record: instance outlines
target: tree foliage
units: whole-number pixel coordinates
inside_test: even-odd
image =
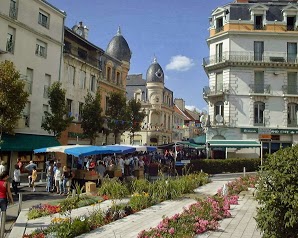
[[[258,187],[257,199],[260,205],[258,209],[256,219],[258,226],[262,232],[264,232],[263,238],[288,238],[297,237],[298,231],[298,146],[297,146],[279,150],[273,154],[269,155],[263,166],[263,170],[260,174],[260,179]]]
[[[129,130],[131,134],[130,141],[131,145],[134,139],[135,132],[140,131],[141,129],[141,124],[143,121],[146,115],[144,108],[142,111],[142,106],[141,102],[134,100],[136,99],[130,99],[128,103],[128,113],[131,123],[129,129]]]
[[[97,92],[95,98],[88,92],[87,96],[85,98],[85,103],[83,106],[82,112],[81,117],[82,115],[82,121],[81,126],[84,132],[84,134],[88,135],[91,141],[91,144],[94,144],[96,138],[99,132],[101,132],[103,124],[102,110],[100,100],[100,96],[99,92]]]
[[[66,130],[69,125],[70,125],[74,118],[70,115],[68,115],[68,111],[65,96],[67,91],[61,88],[61,83],[59,82],[54,82],[50,87],[48,92],[49,100],[49,104],[51,109],[51,113],[46,111],[44,112],[45,116],[45,118],[42,124],[42,128],[50,133],[52,133],[58,138],[60,138],[62,132]]]
[[[4,132],[12,134],[17,122],[21,117],[21,111],[25,108],[29,95],[24,89],[25,83],[23,80],[20,80],[20,74],[15,68],[14,64],[9,61],[5,61],[0,63],[0,139],[3,131]]]
[[[111,92],[109,96],[107,104],[108,104],[106,115],[109,117],[108,122],[108,127],[114,135],[115,137],[115,144],[117,143],[117,139],[118,135],[125,131],[129,128],[129,123],[130,125],[128,110],[127,112],[126,98],[122,92]]]

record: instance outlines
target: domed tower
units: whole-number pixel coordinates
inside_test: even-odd
[[[164,73],[162,68],[157,61],[156,57],[154,57],[153,63],[150,65],[147,71],[146,78],[148,94],[148,99],[150,103],[151,103],[153,108],[157,109],[161,108],[161,105],[163,100],[162,95],[163,97],[164,81]]]
[[[126,87],[126,80],[130,66],[130,62],[131,56],[132,54],[128,44],[124,37],[122,36],[120,27],[119,25],[117,33],[112,39],[109,43],[106,50],[106,53],[116,59],[117,59],[122,62],[122,66],[121,64],[122,70],[121,79],[124,87]]]

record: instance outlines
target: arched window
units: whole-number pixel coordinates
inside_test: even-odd
[[[224,117],[224,104],[221,100],[219,103],[218,101],[215,105],[215,116],[218,115],[222,115],[220,116]]]
[[[107,76],[107,81],[110,81],[111,79],[111,68],[109,67],[107,67],[107,74],[106,78]]]
[[[264,117],[265,103],[263,102],[255,102],[254,105],[254,125],[264,125]]]
[[[121,73],[117,72],[116,77],[116,84],[119,85],[120,85],[120,74]]]
[[[295,103],[289,103],[288,106],[288,126],[291,127],[297,127],[297,121],[298,105]]]

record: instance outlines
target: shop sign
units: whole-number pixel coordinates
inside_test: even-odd
[[[294,134],[298,134],[298,129],[273,129],[267,129],[268,131],[269,132],[269,131],[270,130],[270,133],[267,133],[265,133],[264,128],[240,128],[241,132],[244,133],[251,133],[266,134],[290,134],[288,135]],[[260,133],[259,131],[260,129]]]

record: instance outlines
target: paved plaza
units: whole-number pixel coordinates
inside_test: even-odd
[[[128,238],[137,237],[137,234],[142,231],[157,226],[164,216],[170,217],[177,213],[182,212],[184,207],[187,207],[193,203],[195,203],[195,200],[188,198],[181,198],[183,199],[166,201],[126,217],[92,231],[90,233],[79,236],[81,238],[85,237],[124,238]],[[257,203],[254,198],[253,194],[254,190],[240,193],[239,205],[231,205],[231,211],[232,217],[220,221],[220,230],[213,232],[209,232],[197,236],[197,238],[226,238],[230,237],[237,238],[261,238],[261,234],[256,228],[256,223],[254,219],[256,212]],[[27,221],[26,216],[28,209],[23,209],[14,225],[12,230],[9,235],[5,236],[11,238],[20,237],[25,233],[30,233],[37,228],[44,227],[50,224],[52,217],[50,216]],[[232,179],[228,176],[214,176],[211,183],[198,188],[194,191],[199,195],[202,195],[206,196],[215,194],[219,188]],[[73,216],[78,216],[85,215],[99,208],[105,211],[111,204],[110,200],[94,206],[77,209],[73,211]],[[125,199],[118,202],[128,202]]]

